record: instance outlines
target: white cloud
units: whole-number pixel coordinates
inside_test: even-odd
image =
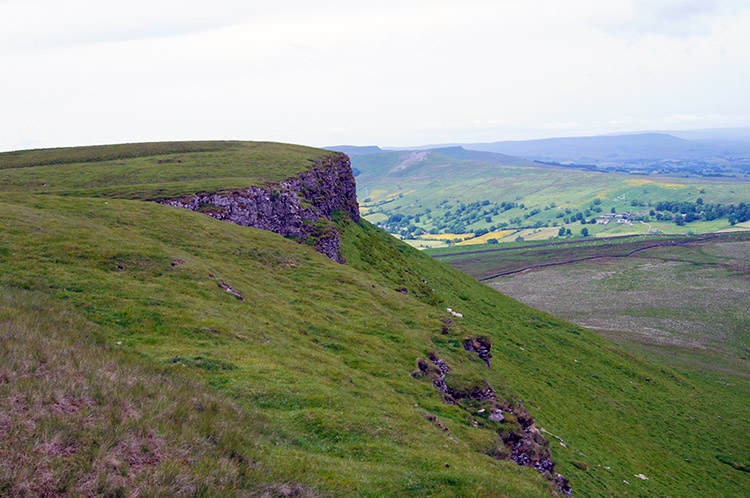
[[[605,2],[602,8],[592,18],[592,22],[610,33],[640,36],[651,34],[676,37],[709,36],[730,18],[750,9],[750,4],[744,0],[615,0],[611,3]]]
[[[552,0],[379,2],[272,2],[134,0],[116,7],[93,1],[0,0],[0,115],[0,149],[144,140],[218,138],[263,139],[322,145],[345,142],[408,145],[423,142],[496,140],[550,135],[623,131],[615,127],[655,128],[673,115],[696,116],[695,127],[735,125],[750,114],[750,61],[748,57],[750,13],[734,8],[732,3],[711,10],[700,3],[659,2],[648,12],[637,11],[637,1]],[[608,23],[620,21],[643,27],[666,17],[711,27],[676,36],[639,30],[601,29]]]

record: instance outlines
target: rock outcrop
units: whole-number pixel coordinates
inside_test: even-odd
[[[491,365],[490,361],[493,355],[490,353],[491,347],[491,340],[486,337],[478,337],[474,338],[469,338],[464,341],[464,350],[475,352],[480,359],[482,359],[487,367],[491,369]]]
[[[489,449],[488,454],[498,459],[508,459],[521,466],[533,467],[557,487],[565,497],[569,498],[573,495],[569,480],[555,471],[555,465],[551,458],[548,443],[525,406],[518,400],[509,401],[500,397],[484,379],[458,388],[451,386],[447,379],[452,372],[447,363],[430,350],[428,354],[429,362],[423,359],[417,359],[417,369],[410,374],[415,378],[427,377],[438,390],[443,393],[443,398],[446,403],[459,406],[468,412],[468,420],[474,427],[487,426],[485,420],[493,422],[502,442],[501,447]],[[466,339],[464,346],[466,350],[476,352],[489,367],[490,340],[485,337]],[[512,416],[510,422],[506,418],[504,412]],[[477,401],[484,404],[477,405]]]
[[[333,153],[317,162],[311,169],[281,182],[264,186],[210,193],[198,193],[192,196],[175,199],[162,199],[155,202],[200,212],[221,220],[244,226],[268,230],[310,245],[330,258],[340,263],[346,263],[340,251],[340,237],[332,218],[334,212],[339,211],[347,215],[355,222],[359,222],[359,209],[356,197],[356,188],[349,159],[345,154]]]

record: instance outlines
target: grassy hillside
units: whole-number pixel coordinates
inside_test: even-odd
[[[257,186],[280,181],[309,168],[316,162],[322,162],[336,153],[300,146],[262,142],[179,142],[101,146],[88,148],[50,149],[23,151],[0,154],[0,190],[83,196],[104,196],[134,199],[155,199],[191,195],[199,191],[211,191]]]
[[[310,490],[256,464],[257,447],[267,421],[251,417],[225,396],[217,395],[180,363],[155,363],[114,342],[115,330],[87,320],[79,311],[45,293],[0,286],[0,485],[1,496],[247,496],[247,492],[272,495],[285,488],[299,491],[298,496],[315,496]]]
[[[608,236],[655,231],[663,233],[711,232],[733,228],[732,220],[726,216],[708,221],[698,220],[679,225],[673,221],[677,212],[658,211],[659,202],[701,202],[706,204],[746,204],[750,196],[750,184],[745,180],[714,180],[632,175],[541,166],[518,166],[511,161],[505,165],[448,156],[438,151],[403,151],[353,156],[352,165],[362,172],[357,178],[359,199],[363,216],[391,232],[407,238],[416,246],[425,245],[424,240],[442,240],[442,245],[453,241],[473,238],[476,234],[513,229],[517,231],[509,240],[534,235],[529,230],[544,232],[543,239],[556,238],[560,227],[570,230],[570,236],[579,235],[584,227],[590,235]],[[602,224],[591,224],[592,220],[613,212],[631,214],[630,219]],[[435,235],[448,235],[446,240]]]
[[[74,449],[48,460],[57,494],[71,496],[89,482],[80,478],[114,469],[126,479],[100,489],[128,495],[143,478],[157,495],[224,496],[244,490],[252,496],[548,496],[556,491],[538,472],[503,459],[502,437],[518,430],[519,418],[509,414],[501,424],[487,419],[487,402],[464,399],[448,405],[428,377],[418,375],[417,359],[440,358],[452,369],[444,381],[457,392],[492,386],[501,401],[522,414],[521,403],[545,431],[557,470],[570,479],[576,496],[745,496],[750,483],[746,469],[748,406],[735,401],[748,393],[640,359],[584,329],[525,306],[392,238],[363,220],[359,225],[339,217],[347,265],[339,265],[309,248],[272,233],[228,224],[195,212],[119,197],[117,186],[97,185],[78,190],[73,168],[59,196],[20,184],[5,185],[0,214],[0,284],[3,288],[1,341],[13,352],[0,377],[0,400],[25,396],[28,406],[55,407],[59,400],[94,400],[79,416],[92,415],[97,431],[74,430],[78,421],[51,409],[50,422],[27,423],[32,414],[21,409],[10,424],[0,421],[0,431],[23,424],[20,447],[0,447],[4,464],[0,464],[0,491],[9,496],[24,496],[24,486],[43,486],[42,474],[30,472],[28,450],[41,443]],[[118,454],[121,441],[140,441],[152,431],[161,458],[134,460]],[[491,340],[491,370],[463,343],[477,336]],[[21,166],[15,170],[50,185],[53,166]],[[117,415],[126,404],[142,414],[124,424],[114,415],[97,419],[97,410]],[[98,163],[103,171],[83,165],[81,183],[123,166]],[[184,402],[184,388],[197,380],[206,402]],[[250,166],[227,177],[225,188],[236,188],[235,178],[260,178]],[[123,197],[155,188],[128,184]],[[101,361],[110,372],[111,387],[100,383]],[[170,384],[170,404],[164,408],[159,397]],[[198,187],[220,185],[225,179],[207,178]],[[209,479],[218,466],[224,489]],[[60,372],[37,380],[26,372]],[[191,470],[184,466],[184,455],[196,455]],[[111,465],[100,459],[111,453],[121,459]],[[243,295],[244,301],[226,292],[222,284]],[[462,319],[447,314],[447,307],[464,314]],[[123,370],[133,374],[121,388]]]

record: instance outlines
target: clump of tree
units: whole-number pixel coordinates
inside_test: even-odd
[[[695,202],[687,201],[661,201],[656,203],[654,207],[656,219],[668,221],[673,220],[679,224],[688,223],[701,220],[705,221],[709,221],[726,218],[732,225],[745,222],[750,220],[750,207],[745,203],[738,204],[704,203],[703,198],[698,198]]]

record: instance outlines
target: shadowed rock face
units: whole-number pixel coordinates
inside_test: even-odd
[[[272,231],[308,244],[335,261],[345,264],[345,258],[341,255],[339,233],[331,218],[334,211],[344,212],[355,222],[359,222],[359,209],[356,197],[356,187],[348,156],[333,152],[330,157],[316,163],[312,169],[289,179],[262,187],[250,187],[245,189],[210,193],[200,193],[188,198],[160,200],[156,202],[201,212],[218,219],[244,226]]]
[[[480,359],[482,359],[487,367],[491,369],[491,365],[490,361],[493,355],[490,353],[491,347],[491,342],[489,338],[483,337],[479,337],[475,338],[469,338],[464,341],[464,350],[475,352]]]

